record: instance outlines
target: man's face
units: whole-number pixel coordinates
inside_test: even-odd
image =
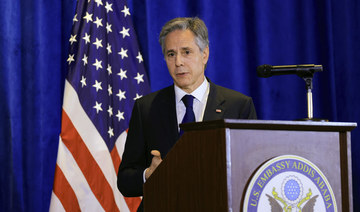
[[[209,49],[207,46],[202,53],[195,41],[195,35],[189,30],[175,30],[167,35],[165,39],[165,58],[169,72],[173,79],[175,84],[183,90],[188,93],[190,93],[200,86],[204,79],[204,72],[205,64],[207,63],[209,54]]]

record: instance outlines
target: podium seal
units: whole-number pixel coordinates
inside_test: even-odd
[[[337,212],[337,208],[334,193],[328,181],[325,176],[317,166],[308,160],[302,157],[294,155],[283,155],[270,160],[260,167],[252,178],[246,191],[243,207],[243,211],[248,212],[261,212],[265,211],[278,212],[299,212],[303,211],[330,212]]]

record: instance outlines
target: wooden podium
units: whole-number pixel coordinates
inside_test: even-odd
[[[322,122],[292,121],[235,120],[219,120],[206,122],[187,124],[180,126],[185,132],[153,174],[144,185],[144,212],[164,211],[242,211],[243,201],[247,186],[257,168],[270,159],[282,155],[297,155],[312,161],[324,174],[328,180],[334,192],[338,211],[353,211],[352,193],[351,146],[350,131],[356,127],[356,123]]]

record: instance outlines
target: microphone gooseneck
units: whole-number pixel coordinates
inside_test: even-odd
[[[278,75],[285,75],[294,74],[299,76],[300,77],[312,77],[315,72],[318,72],[323,70],[323,69],[322,65],[307,64],[299,65],[287,65],[275,66],[264,64],[266,65],[261,65],[257,67],[257,74],[259,77],[263,77],[265,78]]]

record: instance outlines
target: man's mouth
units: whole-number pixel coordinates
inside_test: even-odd
[[[187,72],[180,72],[175,74],[177,75],[175,76],[183,76],[189,73]]]

